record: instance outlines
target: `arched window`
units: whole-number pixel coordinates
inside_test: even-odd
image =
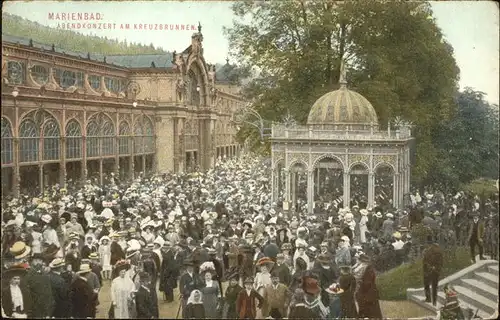
[[[129,149],[130,143],[130,127],[127,122],[123,121],[122,121],[119,126],[119,153],[120,155],[125,154],[129,154],[130,152],[130,147]]]
[[[55,119],[49,118],[45,123],[43,127],[43,150],[44,148],[43,159],[46,160],[57,160],[60,158],[59,154],[60,140],[59,142],[60,136],[60,131],[57,123]]]
[[[66,158],[69,159],[82,158],[82,134],[80,124],[76,120],[72,119],[68,123],[66,127]]]
[[[99,127],[97,123],[96,124],[95,119],[92,119],[87,125],[86,145],[86,149],[87,157],[98,157],[99,155]]]
[[[154,145],[154,132],[152,123],[150,119],[146,117],[143,117],[143,121],[144,121],[143,125],[144,143],[144,152],[147,153],[154,153],[155,150]]]
[[[13,162],[13,143],[12,141],[13,137],[12,128],[9,121],[6,118],[2,117],[1,122],[1,164],[9,164]]]
[[[135,123],[134,128],[134,152],[137,154],[143,153],[144,151],[143,137],[142,122],[143,122],[141,118],[138,118]]]
[[[196,74],[192,69],[188,73],[188,77],[189,81],[188,83],[189,87],[188,88],[190,96],[190,104],[198,106],[200,103],[200,92],[201,88],[199,85],[198,80]],[[197,68],[194,65],[193,68]]]
[[[19,130],[19,135],[20,139],[19,144],[19,162],[33,162],[38,161],[39,141],[40,135],[38,127],[33,120],[29,119],[22,120]]]
[[[89,85],[95,90],[99,90],[100,88],[100,83],[101,81],[100,76],[94,75],[89,75],[88,78]]]
[[[103,124],[102,133],[102,155],[113,155],[115,154],[114,145],[116,133],[115,132],[115,127],[114,127],[112,122],[108,119],[106,119]]]
[[[9,61],[7,64],[7,76],[9,83],[14,85],[23,84],[25,81],[24,63],[23,62],[15,61]]]
[[[40,65],[36,65],[31,68],[31,75],[35,82],[40,85],[44,85],[47,83],[49,74],[49,69],[44,66]]]

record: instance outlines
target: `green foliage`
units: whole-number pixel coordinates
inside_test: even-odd
[[[376,281],[380,296],[380,300],[407,300],[406,291],[407,288],[419,288],[423,287],[423,268],[422,259],[418,259],[415,263],[402,265],[385,273],[378,276]],[[465,247],[459,247],[454,251],[445,251],[443,268],[441,272],[440,279],[447,277],[470,265],[469,249]]]
[[[424,181],[439,161],[439,152],[433,142],[431,133],[455,112],[453,97],[457,89],[459,70],[453,57],[453,49],[444,39],[432,16],[429,3],[401,1],[362,0],[341,2],[333,1],[269,1],[263,2],[245,1],[234,3],[233,10],[238,19],[231,28],[225,30],[229,38],[231,53],[236,59],[261,71],[258,77],[244,91],[246,97],[254,101],[254,106],[266,120],[277,121],[288,110],[297,121],[304,123],[312,105],[321,95],[337,88],[341,58],[347,61],[349,86],[363,95],[373,104],[379,117],[379,123],[384,127],[389,119],[398,116],[415,123],[417,162],[413,169],[413,176],[418,181]]]
[[[428,184],[434,184],[439,181],[445,185],[457,185],[466,184],[478,178],[498,179],[498,173],[499,121],[498,106],[491,105],[485,101],[483,93],[467,88],[456,96],[457,111],[451,118],[445,121],[432,132],[432,138],[438,149],[438,156],[440,160],[435,167],[430,169]],[[483,189],[477,182],[469,186],[473,189]],[[492,181],[490,188],[495,186]]]
[[[2,33],[9,35],[23,37],[38,42],[49,45],[53,44],[57,47],[64,49],[83,53],[88,52],[113,55],[114,54],[162,54],[167,52],[161,48],[155,48],[152,44],[148,45],[129,43],[115,39],[109,39],[106,37],[88,36],[74,31],[51,28],[8,13],[2,13]]]
[[[473,194],[482,195],[489,197],[494,195],[499,192],[498,191],[496,186],[497,182],[496,180],[488,179],[477,179],[465,185],[464,184],[463,190],[466,191],[472,192]]]

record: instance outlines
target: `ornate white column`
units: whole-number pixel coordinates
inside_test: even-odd
[[[296,172],[292,172],[291,175],[291,199],[293,207],[295,207],[296,203],[296,187],[297,181],[296,183],[297,178],[297,174]]]
[[[276,187],[275,179],[276,175],[275,174],[275,168],[273,167],[271,171],[272,176],[271,177],[271,203],[275,202],[276,197],[275,192],[275,185]]]
[[[374,182],[375,174],[371,171],[369,171],[368,176],[368,201],[367,206],[369,207],[373,207],[374,197],[374,187],[375,189]]]
[[[350,205],[350,176],[348,172],[344,172],[344,181],[343,186],[344,190],[343,191],[343,197],[344,207],[349,207]]]
[[[320,169],[319,167],[315,170],[317,170],[317,174],[316,187],[315,185],[316,189],[316,193],[319,194],[320,182]]]
[[[395,173],[393,176],[393,199],[392,199],[394,207],[399,208],[399,173]]]
[[[285,192],[284,197],[286,202],[290,202],[290,174],[289,170],[285,169]]]
[[[403,173],[399,175],[398,193],[399,195],[399,207],[402,208],[404,207],[404,179],[405,173],[403,170]]]
[[[311,214],[313,213],[314,195],[314,171],[312,170],[308,170],[307,173],[307,197],[308,213]]]

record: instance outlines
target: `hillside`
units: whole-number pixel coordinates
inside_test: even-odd
[[[160,48],[156,48],[152,45],[146,45],[129,43],[115,39],[111,39],[94,36],[90,36],[69,30],[62,30],[51,28],[15,15],[6,13],[2,13],[2,34],[27,38],[38,42],[56,46],[63,49],[79,52],[88,52],[111,55],[124,54],[162,54],[168,52]]]

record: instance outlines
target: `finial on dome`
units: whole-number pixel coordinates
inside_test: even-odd
[[[201,33],[201,31],[202,27],[200,22],[199,21],[198,28],[198,32]]]
[[[226,57],[226,64],[229,64],[229,59],[230,58]]]
[[[345,88],[347,86],[346,73],[345,64],[343,59],[341,59],[340,72],[339,83],[341,88]]]

